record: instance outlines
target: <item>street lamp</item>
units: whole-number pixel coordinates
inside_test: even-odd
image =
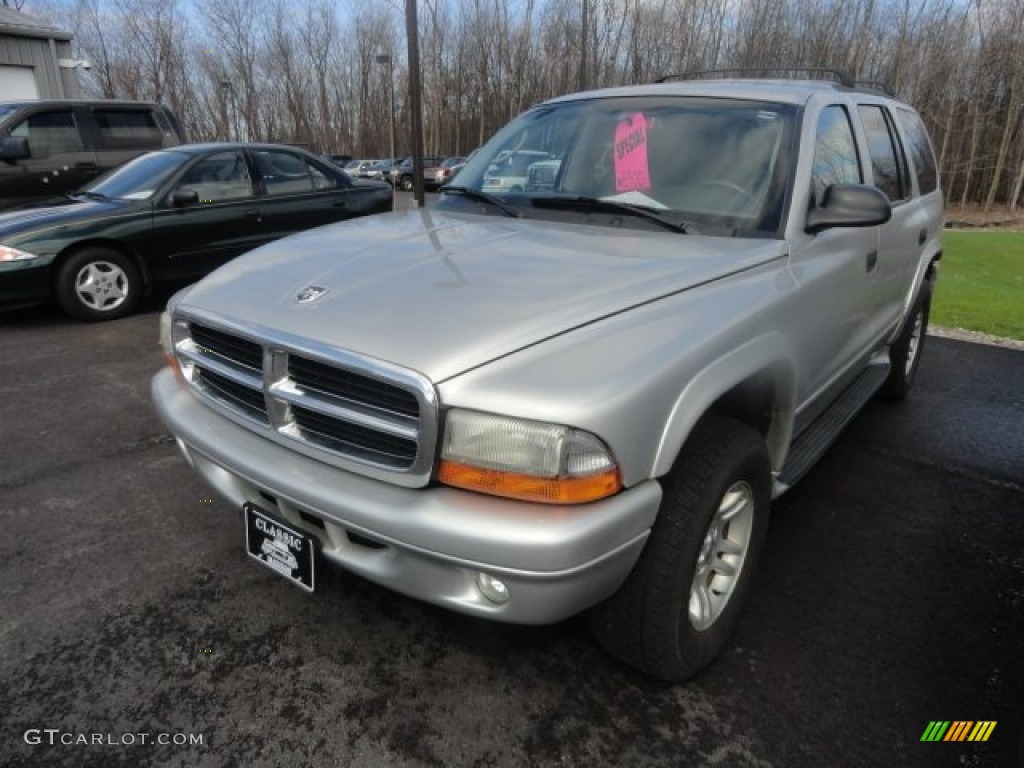
[[[393,71],[393,58],[391,54],[386,54],[382,53],[375,56],[376,63],[381,64],[386,64],[388,68],[390,115],[390,157],[389,174],[396,158],[396,136]],[[393,210],[395,205],[395,199],[393,194]]]

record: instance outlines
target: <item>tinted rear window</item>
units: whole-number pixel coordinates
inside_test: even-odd
[[[938,172],[936,160],[924,126],[919,116],[911,111],[901,109],[896,112],[900,124],[907,139],[908,150],[913,163],[919,186],[920,194],[924,195],[938,189]]]
[[[105,109],[93,111],[100,134],[101,142],[106,146],[112,148],[159,148],[162,144],[162,134],[151,112],[147,110],[126,110]]]

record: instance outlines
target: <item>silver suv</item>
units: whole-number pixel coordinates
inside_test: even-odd
[[[318,542],[319,558],[411,596],[489,619],[540,625],[588,610],[597,640],[616,656],[666,681],[688,678],[710,662],[728,640],[765,540],[771,500],[797,481],[871,396],[904,397],[918,368],[939,259],[943,206],[934,154],[918,115],[902,102],[844,79],[840,82],[772,80],[682,81],[580,93],[543,103],[516,118],[474,156],[434,207],[334,225],[291,237],[242,257],[171,300],[161,326],[169,367],[153,379],[153,401],[192,466],[235,506],[275,517]],[[487,181],[505,157],[528,150],[542,158],[544,183],[490,191]]]

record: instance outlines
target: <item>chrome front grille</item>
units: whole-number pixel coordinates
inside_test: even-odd
[[[433,387],[419,374],[337,349],[317,346],[303,340],[229,330],[192,319],[178,318],[174,324],[174,344],[184,377],[196,391],[234,421],[315,458],[364,474],[411,486],[428,482],[436,439],[437,408]]]

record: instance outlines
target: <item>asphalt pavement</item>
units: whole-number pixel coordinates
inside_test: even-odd
[[[644,678],[601,653],[579,619],[540,629],[486,623],[412,601],[338,570],[325,573],[321,591],[310,597],[245,558],[241,515],[214,496],[188,468],[149,403],[148,379],[161,367],[156,302],[141,314],[108,324],[78,325],[47,309],[0,317],[0,766],[398,766],[507,767],[636,766],[1005,768],[1024,764],[1024,352],[929,337],[916,389],[904,405],[872,403],[799,486],[775,504],[766,555],[736,637],[720,659],[689,685],[669,686]],[[920,741],[932,721],[995,721],[987,742]]]

